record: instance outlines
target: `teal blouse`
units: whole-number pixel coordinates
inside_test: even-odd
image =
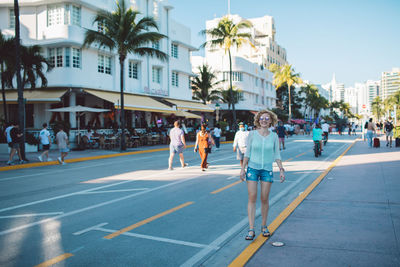
[[[263,136],[259,134],[257,130],[255,130],[250,132],[248,140],[248,143],[245,155],[245,157],[249,158],[248,167],[255,169],[273,171],[272,165],[275,160],[281,160],[278,135],[272,131],[268,136]]]

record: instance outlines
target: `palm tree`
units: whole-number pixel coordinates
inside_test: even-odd
[[[231,49],[233,45],[238,49],[245,43],[247,43],[254,47],[250,41],[251,35],[250,33],[240,32],[240,31],[245,29],[249,29],[252,25],[249,21],[243,20],[236,24],[233,21],[229,16],[226,16],[221,19],[216,27],[212,29],[208,30],[204,30],[199,33],[204,35],[208,35],[211,39],[203,44],[201,47],[209,46],[211,48],[219,47],[224,49],[226,54],[228,52],[230,69],[229,72],[229,87],[230,99],[234,99],[233,93],[232,78],[232,66]],[[233,129],[236,130],[236,120],[235,103],[231,103],[232,107],[233,121]]]
[[[273,73],[274,77],[273,83],[277,89],[282,86],[286,84],[288,88],[288,95],[289,103],[288,107],[289,115],[288,119],[290,122],[292,114],[291,109],[291,94],[290,90],[291,86],[296,84],[299,85],[303,83],[302,79],[300,78],[298,73],[294,73],[294,69],[292,69],[292,65],[288,65],[288,64],[281,66],[283,67],[276,65],[278,64],[272,64],[269,66],[269,70]]]
[[[86,30],[83,47],[88,47],[92,44],[97,44],[100,48],[105,47],[112,51],[116,50],[119,56],[120,70],[120,88],[121,120],[121,150],[125,150],[125,135],[124,92],[124,67],[126,58],[128,53],[137,54],[141,56],[147,55],[156,57],[162,60],[166,60],[168,55],[158,50],[147,46],[162,39],[166,36],[156,32],[151,32],[150,29],[154,29],[158,31],[158,25],[152,17],[145,17],[136,22],[140,13],[131,9],[126,7],[125,1],[116,1],[117,9],[113,12],[103,11],[99,11],[92,23],[104,25],[104,31]]]
[[[380,97],[378,95],[377,98],[376,96],[371,104],[372,111],[375,116],[377,116],[377,119],[379,122],[381,115],[383,115],[383,103]]]
[[[205,104],[210,101],[214,101],[220,99],[219,94],[220,96],[220,90],[213,90],[217,85],[221,83],[220,81],[215,81],[216,76],[209,66],[204,64],[198,68],[199,72],[199,75],[195,77],[193,81],[192,80],[193,99],[200,100]]]
[[[229,90],[221,90],[220,93],[222,102],[228,104],[228,109],[230,109],[230,105],[239,103],[240,101],[244,100],[243,96],[242,95],[242,90],[238,89],[239,88],[234,87],[232,91],[232,92]],[[233,98],[232,96],[233,94]]]
[[[305,94],[304,103],[305,108],[304,109],[304,115],[306,114],[308,109],[312,112],[312,105],[313,101],[315,101],[316,96],[319,96],[318,90],[316,86],[313,84],[307,84],[304,86],[302,86],[300,92]],[[312,115],[314,114],[309,114]]]
[[[49,62],[41,54],[41,47],[36,45],[32,46],[27,46],[29,47],[21,46],[21,66],[23,70],[22,83],[22,87],[25,88],[29,84],[31,88],[36,88],[36,82],[39,77],[41,81],[41,87],[47,87],[47,79],[44,74],[44,65],[46,65],[46,70],[49,71],[53,68]]]
[[[6,105],[5,84],[9,81],[13,79],[9,77],[11,72],[10,67],[14,58],[13,52],[14,50],[14,45],[15,41],[14,38],[7,38],[0,32],[0,74],[2,94],[3,104],[3,110],[5,118],[5,121],[8,121],[8,117]]]

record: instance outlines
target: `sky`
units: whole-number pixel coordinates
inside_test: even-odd
[[[274,0],[231,0],[230,6],[231,14],[236,14],[244,18],[253,18],[268,15],[274,17],[276,30],[276,42],[286,49],[288,61],[304,80],[308,80],[315,84],[324,84],[330,82],[334,72],[338,82],[344,83],[346,87],[352,86],[357,82],[364,82],[368,80],[379,80],[383,71],[389,71],[394,67],[400,67],[400,0]],[[191,45],[198,47],[205,42],[205,38],[198,33],[204,29],[206,21],[226,15],[228,11],[228,0],[167,0],[174,8],[171,13],[173,19],[185,25],[191,29]],[[204,55],[204,49],[192,55]]]

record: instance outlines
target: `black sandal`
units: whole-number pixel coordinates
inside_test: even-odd
[[[255,236],[255,232],[254,229],[249,229],[247,236],[246,235],[245,240],[253,240]],[[251,233],[253,234],[250,234]]]
[[[266,225],[264,226],[263,227],[262,225],[261,230],[263,237],[270,237],[271,235],[271,234],[268,229]]]

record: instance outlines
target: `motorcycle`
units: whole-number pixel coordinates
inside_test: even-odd
[[[321,156],[321,146],[319,141],[314,141],[314,151],[315,157]]]

